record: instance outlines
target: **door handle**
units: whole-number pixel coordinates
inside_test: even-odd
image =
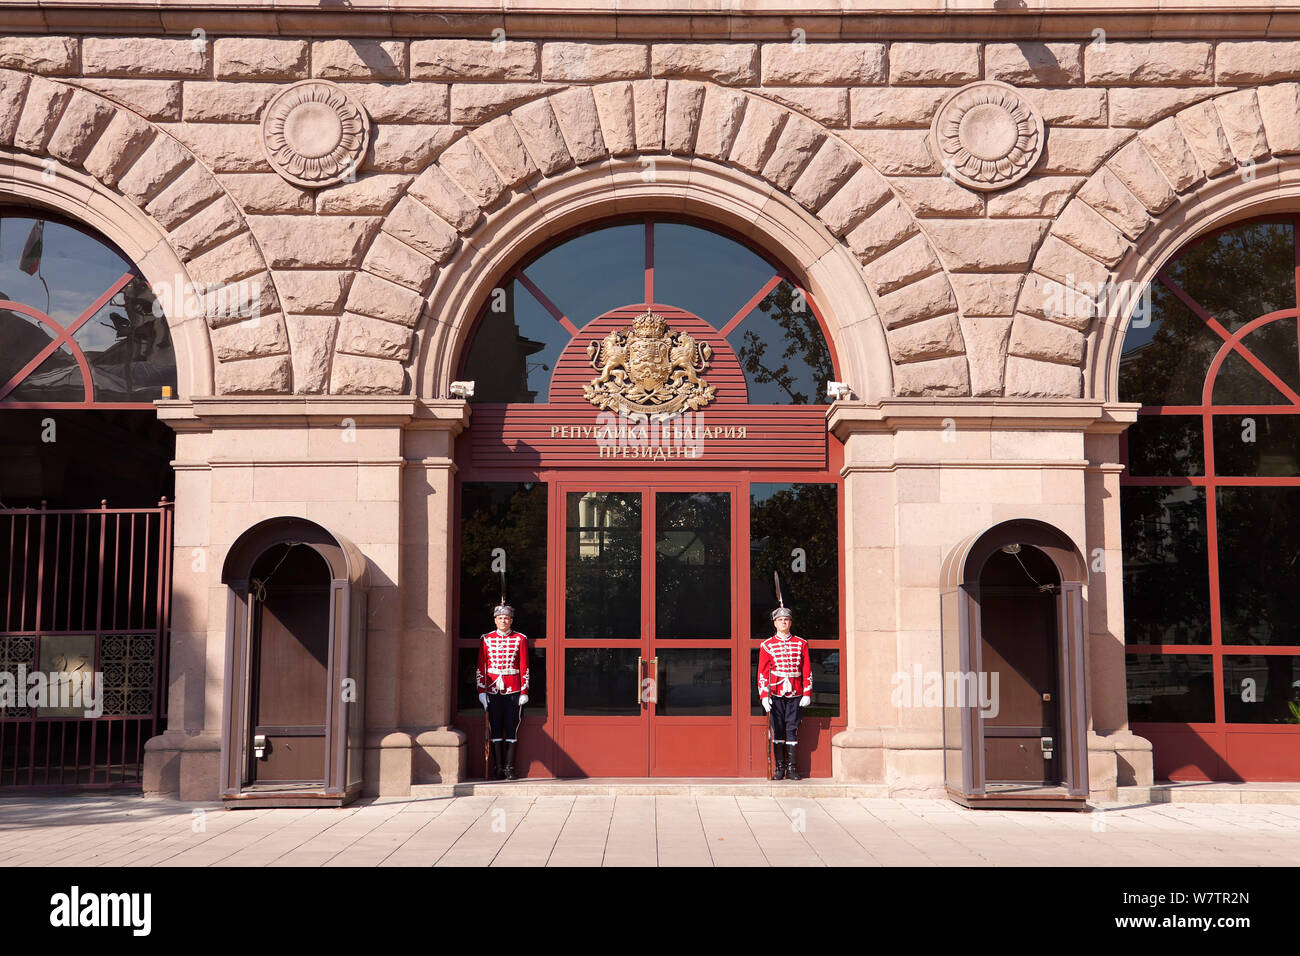
[[[643,686],[644,664],[644,658],[638,654],[637,660],[636,683],[636,694],[638,706],[643,705],[643,697],[642,690]]]
[[[1049,760],[1053,758],[1053,753],[1054,749],[1052,737],[1040,737],[1040,746],[1044,758]]]

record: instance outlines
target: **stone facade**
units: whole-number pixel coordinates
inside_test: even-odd
[[[193,797],[213,795],[212,752],[224,611],[214,570],[238,530],[274,513],[331,514],[377,564],[389,592],[372,612],[379,665],[367,717],[373,786],[398,794],[413,782],[456,779],[459,742],[448,728],[447,693],[426,707],[410,688],[446,663],[421,641],[445,638],[451,439],[465,423],[456,403],[442,404],[468,327],[505,266],[581,217],[631,208],[692,213],[737,227],[808,276],[856,400],[836,406],[831,429],[846,445],[846,556],[850,614],[850,731],[838,744],[837,775],[930,791],[938,780],[936,716],[914,725],[887,706],[887,673],[932,659],[939,561],[958,538],[1007,516],[1042,517],[1119,566],[1117,470],[1116,364],[1132,294],[1176,246],[1216,223],[1300,200],[1300,41],[1253,35],[1249,15],[1152,21],[1157,40],[1062,13],[1053,27],[953,18],[945,39],[917,39],[915,23],[806,16],[649,16],[626,23],[594,7],[571,17],[421,19],[419,12],[333,14],[345,33],[331,37],[283,9],[216,29],[185,13],[107,34],[48,15],[43,32],[0,36],[0,141],[8,193],[79,216],[126,250],[159,290],[178,342],[181,402],[163,413],[180,430],[172,732],[154,742],[152,789]],[[369,128],[356,162],[319,189],[286,179],[264,149],[267,106],[291,85],[319,79],[363,111]],[[986,81],[1004,85],[1043,136],[1013,180],[964,185],[935,146],[937,113],[958,91]],[[1091,586],[1093,790],[1150,777],[1150,752],[1126,731],[1119,576]],[[344,446],[331,441],[340,418],[356,419],[366,442]],[[1004,122],[992,113],[970,152],[995,148]],[[205,571],[188,572],[193,548],[213,549]],[[961,439],[940,445],[938,423],[951,418]],[[311,493],[284,498],[309,468]],[[239,308],[213,308],[234,287]]]

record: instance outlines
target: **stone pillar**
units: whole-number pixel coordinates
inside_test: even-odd
[[[366,734],[366,792],[408,793],[411,779],[411,741],[399,729],[402,629],[399,609],[403,427],[416,417],[416,401],[410,397],[222,396],[160,403],[160,417],[177,431],[177,492],[167,730],[146,744],[145,791],[190,800],[216,800],[225,684],[227,590],[220,578],[229,546],[246,530],[264,519],[280,516],[303,517],[353,541],[369,564],[366,679],[363,694]]]
[[[406,584],[402,596],[402,669],[400,683],[400,724],[413,740],[410,783],[455,783],[463,777],[465,734],[451,726],[455,667],[451,627],[456,545],[453,535],[455,510],[454,440],[469,422],[469,404],[459,400],[422,402],[404,437],[404,467],[402,479],[403,571]]]
[[[942,680],[940,649],[940,569],[945,556],[965,538],[1016,517],[1039,519],[1063,531],[1086,556],[1088,547],[1114,548],[1106,587],[1119,587],[1118,474],[1107,475],[1112,488],[1090,470],[1092,430],[1110,437],[1113,447],[1125,424],[1100,402],[1074,399],[965,400],[917,398],[868,403],[836,403],[829,415],[829,428],[845,445],[845,573],[847,595],[848,728],[833,738],[833,766],[836,779],[886,783],[894,793],[943,793],[942,712],[938,696],[914,693]],[[1107,646],[1101,666],[1089,666],[1087,694],[1090,711],[1101,714],[1109,731],[1123,726],[1124,662]],[[1122,595],[1118,592],[1099,607],[1084,601],[1090,635],[1114,635]],[[1111,771],[1098,764],[1102,786],[1113,794],[1116,738],[1095,744],[1108,752]],[[1111,514],[1115,530],[1099,538],[1088,522],[1092,513]],[[1137,741],[1124,738],[1124,747],[1141,748]]]

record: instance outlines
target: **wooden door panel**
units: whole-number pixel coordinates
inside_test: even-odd
[[[985,772],[987,782],[1058,783],[1060,762],[1054,749],[1052,760],[1045,759],[1041,738],[1050,736],[1056,746],[1060,695],[1056,675],[1056,636],[1055,601],[1053,595],[1026,589],[1019,593],[981,594],[982,685],[991,696],[994,687],[992,675],[997,674],[996,695],[982,718],[985,737]]]
[[[250,777],[255,782],[298,781],[324,781],[329,633],[329,589],[312,587],[273,591],[259,606],[261,621],[258,629],[257,666],[253,696],[253,734],[266,736],[270,745],[262,759],[253,758]],[[293,728],[293,733],[284,733],[282,728]]]

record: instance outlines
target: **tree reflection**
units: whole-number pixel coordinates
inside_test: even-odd
[[[751,403],[782,404],[786,402],[761,401],[754,396],[754,386],[774,386],[792,404],[823,404],[828,401],[824,392],[824,383],[834,378],[829,348],[816,317],[802,295],[791,282],[784,281],[759,303],[758,309],[766,318],[765,322],[757,322],[758,316],[752,313],[738,328],[742,333],[742,340],[736,352],[750,386]]]
[[[773,634],[771,610],[777,606],[772,572],[780,572],[784,599],[793,612],[794,632],[807,639],[837,639],[839,627],[838,559],[839,555],[837,490],[835,484],[802,483],[783,486],[751,485],[750,545],[751,575],[750,636],[763,640]],[[772,493],[760,497],[770,488]]]

